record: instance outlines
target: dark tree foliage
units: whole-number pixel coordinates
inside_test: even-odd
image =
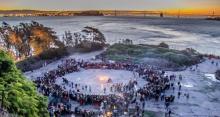
[[[91,41],[95,41],[103,44],[107,41],[106,40],[103,33],[96,28],[87,26],[85,27],[83,27],[85,28],[81,31],[87,33],[88,34],[92,33],[93,35],[91,39],[93,40]]]
[[[11,66],[11,63],[5,60],[1,60],[3,61],[0,61],[0,78],[2,75],[2,73],[7,72]]]

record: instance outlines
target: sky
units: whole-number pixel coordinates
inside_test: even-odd
[[[0,0],[0,10],[23,9],[44,10],[115,10],[113,9],[122,10],[162,10],[166,11],[175,12],[178,10],[181,10],[185,12],[194,13],[211,13],[215,10],[216,14],[220,14],[220,0]]]

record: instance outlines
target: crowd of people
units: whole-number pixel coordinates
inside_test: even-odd
[[[167,109],[170,113],[169,106],[175,99],[175,95],[166,95],[166,90],[170,89],[175,90],[174,81],[177,76],[171,75],[172,76],[167,76],[164,71],[159,71],[148,68],[144,66],[134,64],[122,63],[95,62],[77,61],[74,59],[68,59],[64,61],[57,68],[46,73],[41,77],[39,77],[34,81],[37,85],[38,91],[45,95],[49,97],[49,104],[48,108],[51,116],[56,116],[74,113],[78,115],[87,116],[103,115],[110,112],[113,116],[117,116],[121,114],[126,114],[129,110],[129,105],[134,104],[135,109],[134,116],[143,116],[145,105],[145,101],[154,99],[156,101],[164,101]],[[111,85],[110,90],[113,92],[120,92],[121,95],[112,94],[110,95],[92,95],[81,93],[80,89],[91,91],[91,87],[86,85],[82,87],[82,85],[71,82],[62,77],[67,74],[75,72],[78,72],[82,69],[104,69],[125,70],[135,72],[142,78],[146,80],[146,84],[141,88],[137,90],[135,86],[138,85],[137,81],[135,80],[130,81],[127,85],[123,85],[119,83]],[[95,106],[100,107],[100,111],[85,110],[76,106],[75,109],[71,109],[71,101],[77,102],[81,105],[91,105]],[[63,86],[56,84],[57,78],[63,78],[63,83],[71,86],[71,89],[66,89],[65,85]],[[178,82],[179,90],[181,90],[181,84],[182,83]],[[179,79],[183,79],[180,76]]]

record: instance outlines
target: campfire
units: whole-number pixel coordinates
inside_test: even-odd
[[[98,80],[100,81],[98,82],[104,83],[108,83],[109,79],[109,77],[105,76],[99,76]]]

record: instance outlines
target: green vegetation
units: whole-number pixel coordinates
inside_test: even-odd
[[[1,104],[9,113],[15,114],[22,117],[45,117],[49,116],[47,109],[47,99],[43,96],[38,93],[35,86],[32,82],[27,80],[16,67],[15,65],[10,58],[6,53],[0,50],[0,90],[1,94],[0,96],[1,102],[3,99],[3,105]],[[2,93],[3,94],[5,95],[3,97]]]
[[[176,67],[179,67],[186,66],[198,63],[202,58],[196,51],[192,49],[188,49],[181,51],[170,49],[168,47],[166,43],[158,45],[135,45],[119,44],[115,44],[109,47],[102,55],[102,57],[112,60],[119,61],[130,61],[139,63],[142,62],[141,59],[146,58],[157,58],[166,60],[174,64],[175,64]]]

